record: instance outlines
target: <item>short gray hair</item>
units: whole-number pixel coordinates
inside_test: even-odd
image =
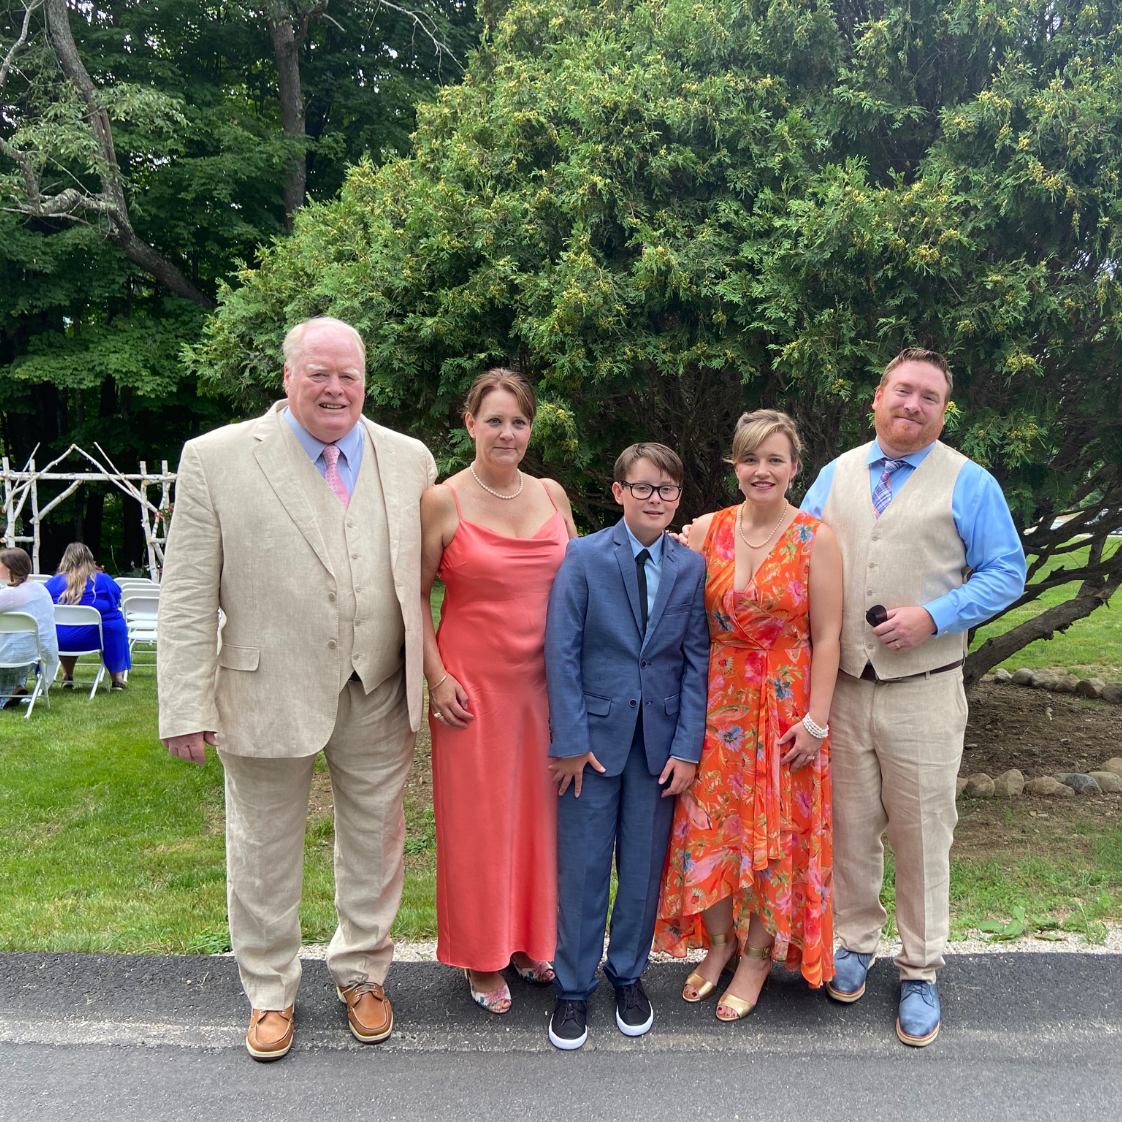
[[[366,358],[366,348],[360,333],[351,325],[339,319],[329,316],[318,316],[301,322],[292,327],[285,335],[282,346],[282,350],[285,363],[290,363],[299,351],[304,335],[309,327],[316,325],[326,325],[341,328],[353,338],[361,353],[364,367]]]

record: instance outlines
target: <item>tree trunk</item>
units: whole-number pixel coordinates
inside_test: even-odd
[[[293,15],[284,0],[274,0],[268,7],[268,25],[274,47],[278,78],[278,89],[283,129],[289,137],[300,138],[300,148],[292,154],[285,178],[284,195],[286,227],[292,229],[295,212],[304,204],[307,172],[306,153],[303,143],[306,133],[305,109],[302,89],[299,56],[307,26],[306,18],[300,30],[295,25]]]
[[[1107,604],[1122,582],[1122,574],[1113,574],[1105,579],[1084,582],[1075,597],[1049,608],[1035,617],[999,636],[987,639],[983,645],[967,657],[964,668],[964,682],[967,688],[976,683],[988,670],[1002,662],[1030,643],[1040,639],[1052,639],[1056,631],[1064,631],[1074,623]]]
[[[129,260],[173,292],[208,310],[215,308],[214,302],[190,283],[178,268],[141,239],[132,228],[123,180],[115,152],[115,144],[108,115],[98,102],[95,87],[81,59],[72,35],[66,0],[46,0],[49,37],[63,71],[78,90],[88,110],[88,120],[98,153],[100,181],[106,207],[98,209],[108,219],[111,238],[121,246]]]

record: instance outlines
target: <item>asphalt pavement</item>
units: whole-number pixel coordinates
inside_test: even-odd
[[[683,966],[656,964],[645,975],[657,1018],[652,1033],[635,1041],[615,1029],[611,989],[604,984],[591,1001],[589,1043],[578,1053],[558,1054],[545,1039],[553,993],[511,980],[514,1008],[507,1016],[487,1015],[471,1004],[462,974],[433,963],[397,963],[386,986],[397,1016],[394,1037],[378,1046],[354,1042],[323,962],[307,962],[296,1010],[296,1043],[286,1059],[258,1065],[243,1050],[248,1011],[231,958],[86,955],[0,954],[0,1122],[133,1122],[228,1122],[300,1119],[422,1119],[663,1120],[928,1120],[1122,1120],[1122,956],[1017,953],[950,957],[940,980],[944,1024],[939,1038],[924,1050],[907,1049],[895,1039],[896,973],[888,961],[876,964],[864,1000],[841,1007],[777,967],[754,1015],[735,1026],[716,1022],[713,1000],[691,1007],[680,1000]]]

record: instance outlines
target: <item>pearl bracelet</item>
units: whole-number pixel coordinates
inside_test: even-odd
[[[816,739],[821,740],[826,738],[829,733],[829,728],[828,724],[824,727],[819,725],[812,719],[808,713],[802,720],[803,727]]]

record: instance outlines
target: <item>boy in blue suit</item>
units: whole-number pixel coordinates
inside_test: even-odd
[[[616,992],[616,1024],[625,1035],[640,1036],[651,1028],[655,1014],[639,980],[649,958],[675,797],[692,783],[702,751],[706,714],[709,638],[704,602],[704,559],[664,533],[679,505],[684,473],[680,458],[663,444],[643,443],[628,447],[616,461],[612,493],[625,514],[615,526],[570,542],[550,597],[546,637],[546,660],[551,732],[551,774],[559,786],[558,825],[559,916],[555,966],[558,1000],[548,1028],[551,1043],[565,1051],[581,1047],[587,1038],[587,1001],[596,987],[608,906],[613,853],[619,873],[605,971]]]

